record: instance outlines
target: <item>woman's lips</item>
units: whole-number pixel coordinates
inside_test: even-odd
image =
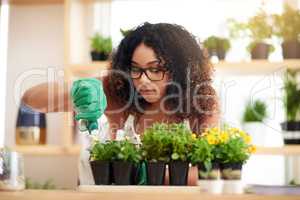
[[[140,90],[140,93],[145,94],[154,94],[155,92],[155,90]]]

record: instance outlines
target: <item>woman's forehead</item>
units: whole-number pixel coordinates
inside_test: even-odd
[[[147,46],[143,43],[141,43],[141,44],[137,46],[133,53],[131,61],[134,65],[135,64],[143,66],[144,65],[155,64],[159,63],[159,60],[156,55],[153,49],[152,48]]]

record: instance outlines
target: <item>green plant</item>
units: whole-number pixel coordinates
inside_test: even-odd
[[[285,112],[287,119],[287,121],[291,122],[292,121],[297,121],[300,108],[300,103],[299,105],[300,99],[300,91],[297,80],[297,72],[292,70],[287,70],[287,71],[284,78],[284,87],[283,100]]]
[[[222,128],[215,127],[206,129],[202,134],[209,144],[213,146],[214,159],[219,161],[222,163],[244,163],[248,160],[250,156],[255,150],[255,146],[251,145],[251,138],[248,134],[243,131],[239,129],[227,126],[225,126]]]
[[[297,9],[292,8],[292,7],[287,4],[285,4],[283,13],[281,15],[275,14],[272,16],[274,24],[274,33],[279,37],[283,38],[284,41],[297,41],[300,33],[300,11]]]
[[[99,53],[103,53],[108,55],[112,50],[112,42],[111,37],[107,37],[107,38],[104,37],[98,33],[96,33],[91,39],[91,46],[92,50],[97,52]]]
[[[203,43],[204,47],[208,49],[208,50],[217,51],[217,49],[223,49],[226,53],[230,48],[230,43],[228,39],[227,38],[223,38],[215,36],[211,36],[209,37],[205,40],[204,41]]]
[[[115,145],[111,142],[100,143],[99,141],[95,141],[90,150],[90,160],[93,161],[97,160],[102,161],[110,161],[117,152],[118,150],[117,145]]]
[[[170,146],[171,136],[169,133],[168,129],[168,125],[166,124],[155,123],[149,128],[145,130],[142,140],[142,145],[141,150],[142,148],[142,154],[145,160],[153,162],[162,161],[167,162],[171,159],[169,158],[170,152]]]
[[[120,31],[124,38],[125,37],[133,30],[129,29],[125,30],[126,29],[120,29]]]
[[[254,102],[248,101],[243,115],[243,122],[262,122],[267,116],[267,108],[266,103],[260,100],[255,100]]]
[[[111,141],[110,143],[113,150],[114,148],[114,153],[112,157],[112,160],[118,161],[122,161],[135,163],[139,163],[139,162],[141,159],[141,154],[140,150],[136,147],[137,146],[129,141],[130,140],[125,139],[127,140],[117,141]]]
[[[270,16],[264,11],[263,10],[259,10],[259,12],[255,15],[251,17],[248,21],[244,23],[242,22],[237,22],[236,20],[232,19],[228,19],[228,25],[230,32],[230,36],[232,39],[239,38],[243,38],[247,37],[251,39],[253,41],[248,45],[247,49],[250,53],[254,47],[259,43],[266,42],[265,40],[271,38],[273,33],[273,29],[271,21],[272,21]],[[269,49],[270,53],[274,51],[274,46],[271,45]]]
[[[184,123],[178,123],[180,124],[172,123],[174,124],[169,124],[169,128],[171,136],[171,160],[190,161],[188,160],[192,145],[193,139],[192,132],[186,127]]]
[[[195,138],[192,144],[192,146],[191,151],[189,155],[189,159],[193,165],[200,164],[198,163],[203,163],[205,167],[205,168],[208,172],[210,170],[212,166],[212,162],[214,158],[213,151],[213,146],[209,144],[207,140],[205,138],[201,137],[199,138]]]

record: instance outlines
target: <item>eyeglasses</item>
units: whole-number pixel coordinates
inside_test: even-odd
[[[149,80],[154,81],[159,81],[163,80],[165,74],[168,70],[166,68],[158,67],[160,68],[155,67],[143,68],[132,66],[131,65],[130,74],[132,79],[140,79],[143,73],[145,73],[145,74]]]

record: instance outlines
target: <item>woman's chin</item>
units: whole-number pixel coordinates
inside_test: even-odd
[[[156,103],[161,99],[156,95],[142,95],[145,100],[149,103]]]

